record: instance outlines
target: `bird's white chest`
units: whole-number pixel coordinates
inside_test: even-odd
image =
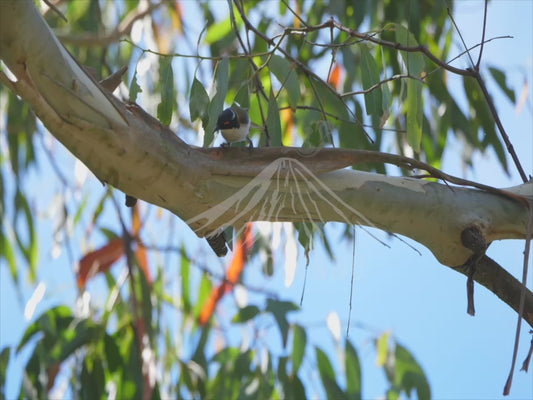
[[[234,142],[243,141],[247,138],[249,131],[249,125],[242,125],[238,128],[233,128],[220,130],[223,136],[227,142]]]

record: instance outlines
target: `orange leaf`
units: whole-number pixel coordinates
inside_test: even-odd
[[[342,87],[344,83],[344,78],[345,72],[344,67],[340,64],[336,63],[330,75],[328,83],[329,83],[339,91]]]
[[[254,239],[251,227],[252,227],[252,223],[247,223],[242,234],[238,239],[234,247],[234,255],[231,263],[226,275],[228,281],[234,284],[238,282],[244,268],[246,260],[252,248]]]
[[[88,253],[79,261],[78,280],[78,285],[80,288],[84,288],[88,280],[95,276],[96,274],[108,271],[111,267],[124,253],[124,244],[122,239],[117,238],[112,240],[106,245],[94,251]]]
[[[228,288],[229,284],[228,282],[224,281],[216,288],[214,288],[209,297],[206,301],[202,309],[199,319],[199,323],[202,325],[206,325],[211,318],[217,305],[220,300],[224,295]]]
[[[177,1],[175,3],[175,7],[170,10],[174,11],[170,13],[173,27],[182,34],[184,33],[184,23],[183,25],[184,17],[184,11],[181,2]]]
[[[139,236],[140,231],[143,225],[143,221],[141,220],[138,201],[137,203],[133,208],[132,228],[134,237],[138,238]]]
[[[286,108],[281,110],[280,116],[282,121],[286,124],[283,130],[283,141],[287,143],[293,143],[294,135],[295,122],[294,115],[294,110],[290,108]]]
[[[227,292],[231,292],[234,286],[239,280],[245,265],[245,263],[252,249],[254,241],[254,236],[252,230],[252,222],[245,225],[244,232],[240,235],[235,244],[233,258],[226,274],[226,281],[222,282],[217,288],[213,289],[210,296],[207,300],[202,309],[199,320],[200,324],[204,325],[208,323],[213,314],[217,304]]]
[[[136,253],[136,257],[140,267],[143,271],[148,282],[148,283],[152,283],[152,278],[148,262],[147,251],[142,245],[140,241],[140,231],[143,225],[140,215],[139,206],[137,202],[133,209],[133,217],[132,224],[133,236],[137,239],[138,243]]]
[[[136,257],[139,264],[139,266],[144,273],[147,281],[150,285],[153,282],[148,262],[147,252],[145,247],[144,247],[140,245],[137,248],[136,253]]]

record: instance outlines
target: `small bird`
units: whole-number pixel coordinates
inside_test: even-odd
[[[246,140],[249,144],[249,148],[253,147],[253,144],[249,136],[251,121],[247,110],[237,106],[231,106],[233,107],[226,108],[220,115],[217,120],[215,131],[220,130],[227,143],[223,144],[224,147],[229,145],[233,142],[238,142]]]

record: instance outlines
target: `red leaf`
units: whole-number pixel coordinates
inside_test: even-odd
[[[252,230],[252,223],[247,223],[242,233],[235,244],[233,257],[230,266],[227,271],[226,276],[226,280],[220,284],[217,288],[214,288],[210,296],[207,300],[202,309],[199,320],[200,325],[204,325],[208,323],[213,314],[217,304],[227,292],[231,292],[235,284],[239,282],[243,270],[247,259],[253,247],[254,237]]]
[[[118,238],[112,240],[106,245],[94,251],[88,253],[80,260],[78,274],[78,285],[80,288],[84,288],[88,280],[100,273],[109,271],[111,267],[124,253],[124,244],[122,239]]]
[[[206,325],[211,318],[218,303],[228,289],[229,284],[227,281],[223,281],[217,288],[214,288],[206,302],[203,307],[200,315],[199,320],[200,325]]]
[[[344,83],[344,78],[345,72],[344,67],[340,64],[336,63],[330,75],[328,83],[329,83],[339,91],[342,87]]]
[[[147,282],[151,284],[153,282],[149,266],[146,248],[142,246],[140,239],[140,232],[143,225],[143,221],[141,220],[138,202],[134,207],[133,212],[133,219],[132,224],[133,236],[137,239],[138,243],[136,252],[136,256],[138,263],[140,267],[143,271],[145,275]]]

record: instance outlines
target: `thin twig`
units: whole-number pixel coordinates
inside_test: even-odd
[[[58,14],[61,19],[68,23],[68,21],[64,14],[49,0],[43,0],[44,3],[52,10]]]
[[[344,32],[353,37],[359,38],[370,42],[376,44],[386,47],[402,51],[411,52],[419,52],[425,55],[433,62],[437,65],[451,72],[464,76],[474,76],[473,71],[466,69],[462,69],[454,67],[441,60],[430,51],[427,47],[422,45],[412,46],[403,45],[397,42],[393,42],[377,38],[374,34],[362,33],[342,25],[332,18],[329,20],[319,25],[309,26],[305,28],[294,28],[296,27],[286,28],[287,32],[300,34],[307,33],[327,28],[333,26],[340,31]]]
[[[355,224],[353,227],[353,233],[352,256],[352,268],[351,275],[350,290],[349,307],[349,311],[346,335],[348,338],[350,329],[353,304],[354,281],[355,271],[355,261],[356,239],[356,233]]]
[[[358,91],[354,91],[340,94],[341,97],[345,97],[363,94],[368,94],[372,92],[382,86],[382,85],[392,81],[404,79],[412,79],[417,80],[425,84],[426,82],[424,78],[421,78],[408,74],[406,75],[395,75],[389,78],[384,79],[372,86],[367,89],[362,90]]]
[[[525,304],[526,290],[528,267],[531,239],[533,227],[533,210],[529,209],[529,217],[526,235],[526,241],[524,255],[524,260],[522,282],[522,288],[521,286],[517,323],[515,335],[515,341],[513,351],[512,361],[509,375],[505,384],[503,394],[507,396],[510,392],[518,351],[521,327]]]
[[[487,1],[485,1],[485,10],[481,48],[477,64],[475,64],[461,33],[448,6],[448,14],[456,30],[467,53],[472,66],[473,67],[467,69],[477,81],[482,91],[502,138],[523,182],[528,182],[527,176],[520,162],[508,135],[500,119],[493,100],[488,91],[479,70],[485,34],[487,13]]]
[[[468,48],[459,28],[458,27],[449,7],[448,2],[446,2],[447,4],[447,12],[450,19],[452,23],[458,34],[462,44],[465,49],[468,49]],[[475,69],[475,65],[474,63],[471,55],[469,51],[467,50],[467,54],[471,64],[473,70],[474,67]]]
[[[500,119],[494,103],[487,89],[484,81],[479,71],[474,71],[475,75],[474,75],[483,93],[488,105],[492,115],[499,130],[502,138],[513,161],[524,183],[528,182],[528,178],[524,170],[516,153],[508,135]]]
[[[482,31],[482,35],[480,51],[478,56],[478,60],[475,66],[476,71],[479,71],[480,66],[484,47],[484,43],[486,31],[487,20],[488,0],[485,0],[484,5],[484,15]]]

